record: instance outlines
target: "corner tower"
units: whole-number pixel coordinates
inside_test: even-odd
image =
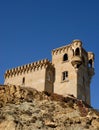
[[[82,46],[82,42],[79,40],[74,40],[71,44],[52,50],[52,64],[54,64],[55,68],[55,77],[54,88],[54,92],[57,93],[61,94],[65,96],[67,94],[71,94],[80,99],[83,100],[89,104],[90,104],[90,83],[91,79],[94,74],[94,54],[91,52],[86,52],[84,48]]]

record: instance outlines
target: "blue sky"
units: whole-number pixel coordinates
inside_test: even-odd
[[[99,84],[98,86],[99,78],[99,67],[98,69],[99,61],[99,56],[98,58],[99,50],[99,1],[97,0],[1,0],[0,3],[0,82],[2,85],[4,80],[3,76],[4,72],[8,69],[35,61],[42,59],[47,58],[51,60],[51,50],[58,47],[65,45],[69,43],[74,39],[78,39],[82,40],[83,44],[83,46],[87,51],[91,51],[95,53],[95,75],[92,80],[91,85],[91,103],[93,107],[99,109]]]

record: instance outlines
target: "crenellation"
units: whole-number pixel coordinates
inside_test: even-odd
[[[67,52],[71,45],[66,45],[68,46],[65,46],[58,48],[52,50],[52,55],[55,55],[60,54],[66,52]]]
[[[13,68],[9,70],[8,69],[5,73],[5,78],[8,78],[13,76],[20,75],[24,73],[24,74],[32,71],[33,69],[33,71],[37,71],[43,68],[44,67],[45,68],[49,65],[53,66],[51,62],[47,59],[43,59],[45,60],[42,60],[35,62],[25,65],[17,67],[18,68]]]
[[[73,46],[76,47],[82,47],[82,41],[78,40],[73,40],[72,43]]]

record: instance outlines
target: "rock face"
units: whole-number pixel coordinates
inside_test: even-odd
[[[38,92],[37,90],[29,88],[23,88],[19,86],[14,86],[8,85],[10,86],[5,86],[1,85],[0,88],[0,130],[49,130],[99,130],[99,113],[86,104],[80,100],[77,99],[71,95],[66,95],[68,96],[64,97],[60,95],[47,93],[48,92]]]

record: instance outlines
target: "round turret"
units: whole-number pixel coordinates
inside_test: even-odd
[[[79,56],[73,56],[71,63],[72,63],[73,67],[78,68],[79,68],[79,67],[82,63],[82,58]]]

